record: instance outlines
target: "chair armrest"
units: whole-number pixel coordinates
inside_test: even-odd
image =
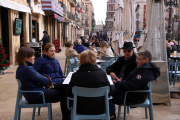
[[[75,100],[73,98],[67,97],[67,108],[70,110],[72,110],[72,105],[70,108],[69,104],[69,100]]]
[[[108,99],[109,99],[109,100],[113,98],[111,95]]]
[[[127,93],[132,92],[151,92],[151,90],[136,90],[132,91],[126,91],[124,99],[124,105],[126,102]]]
[[[40,91],[29,91],[19,90],[19,92],[24,93],[42,93],[43,100],[43,104],[45,104],[45,99],[44,92]]]

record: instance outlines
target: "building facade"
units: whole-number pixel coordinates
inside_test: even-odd
[[[85,30],[85,34],[86,34],[90,35],[91,31],[94,31],[95,27],[95,21],[94,16],[95,16],[94,12],[94,8],[92,2],[90,0],[86,0],[85,3],[85,26],[86,26]]]
[[[85,22],[85,0],[1,0],[0,3],[0,43],[2,43],[5,48],[7,56],[7,58],[10,62],[11,66],[16,64],[15,59],[18,51],[20,47],[21,40],[25,40],[26,43],[37,42],[43,38],[43,32],[44,30],[48,31],[48,33],[50,37],[50,42],[53,43],[53,40],[59,40],[59,47],[64,45],[67,40],[75,41],[74,40],[79,36],[83,36],[84,34]],[[18,24],[19,28],[16,28],[15,24],[17,21],[21,21]],[[17,30],[21,33],[17,34],[15,30]]]
[[[106,28],[105,26],[106,31],[112,30],[114,24],[114,20],[115,8],[115,0],[107,0],[107,10],[105,24]]]

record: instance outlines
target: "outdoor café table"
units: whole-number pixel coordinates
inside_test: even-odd
[[[71,77],[74,72],[70,72],[64,81],[63,84],[69,84],[69,83],[71,79]],[[111,86],[112,84],[113,86],[113,83],[110,75],[107,75],[108,80]]]

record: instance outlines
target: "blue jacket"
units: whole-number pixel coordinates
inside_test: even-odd
[[[45,54],[43,54],[43,57],[38,58],[35,62],[33,66],[36,71],[43,75],[44,74],[45,74],[52,78],[52,80],[53,84],[58,82],[62,82],[65,80],[61,78],[65,78],[65,77],[60,66],[60,65],[59,61],[55,58],[51,59],[50,57]]]
[[[157,77],[160,76],[160,71],[159,67],[157,67],[154,63],[150,62],[144,64],[139,67],[136,68],[129,74],[127,79],[122,81],[118,81],[115,83],[115,87],[119,89],[121,91],[115,91],[117,92],[112,94],[117,98],[119,98],[121,97],[117,95],[121,95],[117,93],[124,93],[129,90],[148,90],[147,83],[152,80],[156,80]],[[146,99],[148,95],[148,93],[128,93],[127,100],[127,104],[134,104],[143,103]],[[118,103],[121,104],[123,103]]]
[[[16,73],[16,78],[20,80],[22,85],[21,88],[21,90],[39,91],[41,91],[45,92],[46,90],[46,88],[44,86],[48,84],[49,82],[48,78],[45,77],[41,75],[35,70],[34,69],[32,66],[32,64],[28,63],[27,67],[26,65],[21,65],[17,68]],[[40,96],[41,96],[41,93],[22,93],[25,98],[27,101],[31,101],[34,100]]]
[[[81,44],[77,45],[76,45],[72,48],[74,49],[78,52],[76,53],[80,53],[84,51],[85,50],[87,49]]]

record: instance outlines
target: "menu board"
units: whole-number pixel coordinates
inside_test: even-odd
[[[19,35],[22,33],[22,19],[16,18],[15,21],[14,30],[14,34]]]

